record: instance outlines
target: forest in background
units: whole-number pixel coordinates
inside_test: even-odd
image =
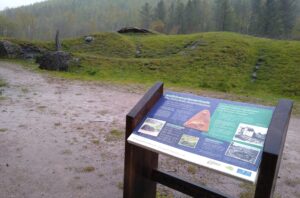
[[[60,30],[62,38],[86,35],[95,32],[103,31],[108,32],[114,32],[123,27],[128,26],[136,26],[154,30],[158,32],[169,34],[186,34],[198,32],[223,31],[228,31],[264,37],[283,39],[300,39],[300,0],[112,0],[63,0],[48,0],[48,1],[13,9],[6,9],[0,13],[0,36],[34,40],[46,40],[53,39],[56,30]]]

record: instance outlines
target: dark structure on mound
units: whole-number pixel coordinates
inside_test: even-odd
[[[71,54],[67,52],[63,51],[61,51],[61,44],[59,36],[59,30],[57,30],[55,38],[55,42],[56,50],[55,52],[48,52],[39,57],[37,57],[36,62],[40,64],[39,68],[42,69],[53,71],[68,71],[71,66],[74,66],[79,64],[79,59],[73,58]]]
[[[117,32],[122,34],[131,33],[137,33],[148,34],[152,34],[154,33],[148,30],[135,27],[126,27],[121,29]]]
[[[66,52],[61,51],[58,51],[54,52],[48,52],[43,55],[44,56],[38,57],[36,62],[40,64],[40,69],[44,69],[52,71],[68,71],[70,63],[72,60],[72,58],[70,54]]]

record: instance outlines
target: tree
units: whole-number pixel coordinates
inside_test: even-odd
[[[213,22],[213,16],[212,5],[211,0],[202,0],[200,4],[200,15],[199,17],[200,31],[210,31],[214,30],[213,27],[214,27]]]
[[[229,0],[220,0],[221,2],[217,4],[216,11],[216,18],[217,30],[220,31],[232,31],[233,21],[233,13],[232,8],[229,2]]]
[[[293,28],[291,36],[292,36],[292,39],[300,40],[300,17],[296,22],[294,27]]]
[[[263,22],[262,29],[262,35],[265,36],[274,38],[278,36],[282,33],[282,27],[281,23],[280,18],[278,7],[275,0],[267,0],[263,10],[263,17],[262,24]]]
[[[193,8],[193,4],[191,0],[189,0],[186,5],[184,11],[184,20],[183,18],[184,22],[182,28],[182,33],[188,33],[192,32],[193,27],[195,24],[193,22],[193,13],[194,9]]]
[[[53,39],[56,29],[60,29],[62,38],[73,37],[90,34],[91,32],[106,31],[115,31],[125,26],[141,26],[144,28],[153,28],[162,32],[174,34],[190,33],[208,31],[231,31],[259,36],[266,36],[276,38],[293,38],[295,30],[296,23],[300,18],[300,0],[113,0],[66,0],[62,1],[58,0],[52,0],[29,6],[25,6],[21,8],[11,9],[0,11],[0,35],[4,35],[27,39]]]
[[[262,26],[261,28],[262,22],[262,13],[263,5],[262,0],[252,0],[251,13],[250,25],[249,30],[250,34],[257,35],[261,35],[262,33]]]
[[[202,11],[204,11],[200,8],[202,8],[202,1],[198,0],[192,0],[189,6],[187,3],[187,8],[188,6],[192,7],[186,10],[186,11],[190,10],[191,12],[190,17],[191,15],[190,22],[190,26],[188,30],[188,33],[198,32],[200,29],[202,23],[205,16],[202,15]]]
[[[142,23],[142,27],[148,29],[149,29],[152,19],[151,11],[151,7],[150,7],[149,3],[145,3],[140,12]]]
[[[180,1],[178,0],[176,3],[176,12],[175,23],[177,27],[178,30],[177,33],[184,33],[184,22],[185,8],[184,4]]]
[[[17,11],[13,20],[15,21],[17,27],[16,32],[16,36],[20,38],[34,39],[36,30],[36,17],[31,13],[27,11],[22,11],[24,10],[18,12]]]
[[[281,0],[279,1],[280,19],[282,24],[283,32],[283,33],[285,37],[289,37],[295,25],[296,19],[296,1],[294,0]]]
[[[234,31],[241,33],[245,33],[248,34],[249,32],[249,28],[251,13],[251,6],[250,1],[246,0],[233,0],[232,2],[234,10],[235,16],[236,16],[234,19]]]
[[[156,9],[155,10],[155,17],[156,19],[161,21],[164,22],[165,22],[166,14],[166,8],[163,0],[160,0],[157,5]]]
[[[164,32],[165,28],[165,24],[160,20],[156,20],[152,22],[150,26],[152,30],[154,30],[158,32]]]
[[[0,36],[9,37],[10,37],[14,36],[15,24],[11,21],[5,17],[0,15]]]
[[[167,20],[165,21],[167,21],[166,24],[166,32],[171,33],[173,28],[175,25],[176,24],[175,19],[176,14],[175,9],[175,4],[176,3],[172,2],[168,10]]]

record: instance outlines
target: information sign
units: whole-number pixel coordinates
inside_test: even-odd
[[[257,179],[259,165],[261,160],[264,143],[270,122],[274,111],[274,107],[268,107],[264,106],[196,96],[196,95],[171,92],[166,92],[159,100],[147,115],[128,138],[128,142],[136,145],[156,152],[166,154],[202,166],[242,179],[255,183]]]

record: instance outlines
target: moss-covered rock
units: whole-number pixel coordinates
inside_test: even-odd
[[[20,55],[22,50],[20,46],[9,41],[3,40],[4,41],[0,41],[0,57],[14,58]]]
[[[68,53],[63,51],[58,51],[56,52],[48,52],[43,55],[42,56],[37,58],[37,63],[41,64],[40,65],[40,69],[43,69],[53,71],[68,71],[70,64],[72,60],[72,56]]]

